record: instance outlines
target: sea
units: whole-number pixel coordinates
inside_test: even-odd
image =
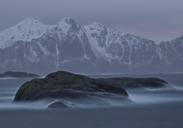
[[[158,77],[163,79],[169,82],[169,87],[165,88],[157,89],[128,89],[129,97],[130,102],[123,102],[123,100],[119,100],[119,97],[114,96],[113,98],[93,98],[92,102],[84,102],[79,101],[75,102],[71,101],[64,101],[70,105],[70,109],[48,109],[49,101],[40,101],[32,103],[18,103],[14,102],[14,98],[18,89],[19,89],[22,84],[32,79],[20,79],[12,78],[0,79],[0,128],[183,128],[183,74],[178,73],[176,74],[168,74],[132,75],[127,74],[91,76],[94,77],[120,77],[124,76],[135,77]]]

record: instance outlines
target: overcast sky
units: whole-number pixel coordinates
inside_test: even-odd
[[[121,31],[132,33],[140,36],[159,41],[160,40],[168,40],[183,34],[183,0],[0,0],[0,31],[11,26],[28,17],[32,17],[40,20],[45,23],[50,24],[54,24],[58,22],[62,17],[71,17],[75,19],[78,23],[83,24],[88,24],[96,21],[104,24],[108,26],[114,27],[123,30]]]

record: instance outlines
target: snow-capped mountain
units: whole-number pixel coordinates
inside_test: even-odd
[[[8,47],[12,45],[17,41],[21,40],[22,41],[31,41],[33,39],[39,38],[41,36],[45,33],[48,28],[48,26],[44,24],[37,20],[30,18],[28,18],[24,20],[15,26],[10,28],[10,29],[5,30],[5,31],[0,32],[0,39],[1,43],[0,44],[0,48],[4,48]]]
[[[46,25],[37,20],[30,18],[24,20],[15,26],[1,32],[0,33],[0,71],[13,70],[34,72],[37,73],[46,73],[58,70],[67,70],[75,72],[90,73],[132,73],[167,72],[172,72],[183,71],[182,64],[183,66],[183,36],[173,40],[172,41],[162,42],[158,44],[154,41],[142,38],[134,35],[128,34],[109,28],[102,24],[96,23],[84,26],[79,24],[71,18],[63,18],[57,25]]]

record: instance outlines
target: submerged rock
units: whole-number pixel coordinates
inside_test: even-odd
[[[49,104],[48,107],[49,108],[55,108],[53,109],[60,108],[58,109],[63,108],[70,108],[68,106],[61,101],[56,101],[54,102]]]
[[[137,87],[161,87],[166,85],[166,82],[160,79],[152,78],[121,78],[99,79],[90,78],[86,76],[82,75],[75,74],[63,71],[57,71],[59,72],[52,73],[42,79],[34,79],[30,81],[23,84],[19,89],[15,96],[14,101],[32,101],[46,99],[52,98],[54,99],[65,98],[76,99],[91,96],[95,96],[97,93],[114,94],[120,95],[127,98],[129,96],[124,88],[128,86]]]

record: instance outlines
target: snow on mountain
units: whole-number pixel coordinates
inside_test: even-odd
[[[148,47],[152,47],[151,48],[155,47],[155,42],[150,40],[144,39],[140,37],[134,36],[136,35],[122,33],[121,31],[116,31],[112,29],[108,28],[103,25],[99,23],[93,23],[93,24],[86,26],[85,25],[86,32],[88,36],[89,41],[93,51],[94,51],[95,55],[99,57],[104,58],[110,62],[113,60],[117,60],[120,61],[124,63],[131,64],[133,63],[133,53],[135,56],[135,52],[137,51],[142,53],[143,51],[147,53],[152,51],[152,52],[156,53],[155,48],[153,52],[152,49],[148,49]],[[142,59],[142,61],[147,61],[145,62],[149,63],[151,62],[153,58],[149,57],[145,58],[140,58],[140,56],[144,56],[141,54],[139,54],[139,59]]]
[[[88,25],[84,26],[84,27],[86,31],[87,36],[91,47],[97,57],[101,57],[104,58],[102,57],[106,58],[107,57],[106,50],[107,41],[109,30],[103,25],[99,23],[95,23]]]
[[[63,33],[67,34],[69,32],[78,31],[76,30],[80,29],[80,25],[77,24],[75,20],[69,17],[66,17],[62,19],[58,24],[61,29],[62,29]]]
[[[63,19],[55,25],[46,25],[37,20],[30,18],[24,20],[15,26],[1,32],[0,33],[0,71],[12,70],[29,71],[37,73],[46,73],[61,69],[77,72],[90,73],[121,73],[138,72],[142,73],[147,72],[170,72],[183,71],[182,64],[183,66],[183,36],[182,36],[171,41],[163,42],[158,44],[154,41],[142,38],[137,36],[112,29],[100,23],[94,23],[83,26],[79,24],[73,19],[68,17]]]
[[[15,26],[8,29],[4,31],[0,32],[0,48],[5,48],[14,44],[14,42],[19,41],[32,41],[30,40],[38,38],[40,37],[46,32],[49,27],[49,26],[46,25],[37,20],[30,18],[28,18],[24,20]]]

